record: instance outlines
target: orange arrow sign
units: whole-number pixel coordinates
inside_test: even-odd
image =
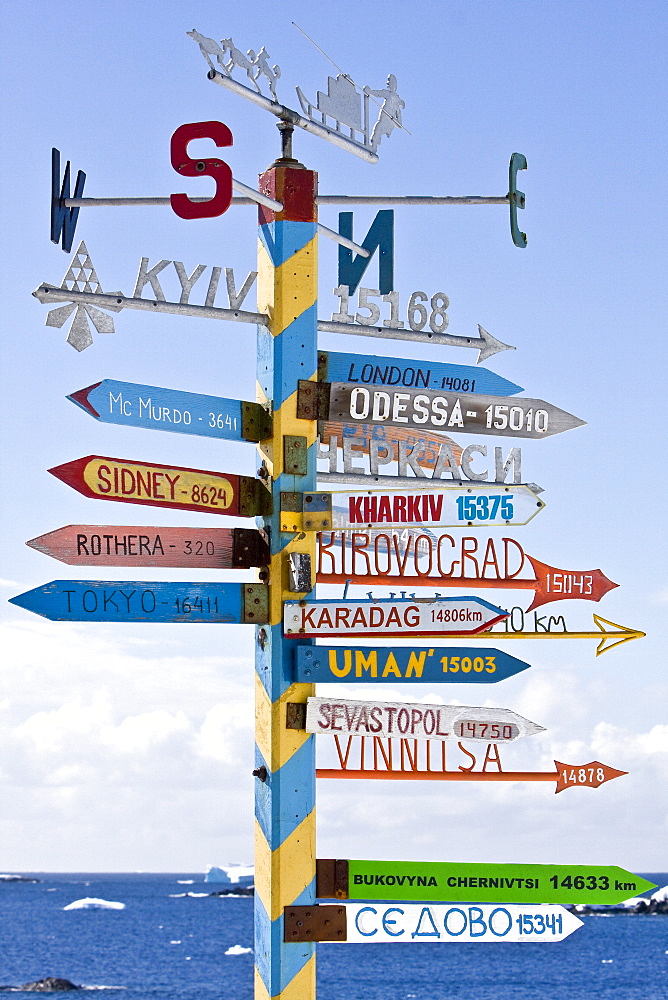
[[[469,770],[447,771],[443,770],[386,770],[334,768],[330,769],[316,768],[316,778],[331,778],[405,780],[474,781],[503,781],[507,782],[528,781],[556,781],[555,794],[572,787],[597,787],[610,780],[628,773],[603,764],[598,761],[593,761],[585,765],[571,765],[555,761],[555,771],[542,772],[522,771],[480,771],[476,772]]]
[[[528,589],[535,591],[529,610],[563,599],[583,599],[598,602],[605,594],[618,585],[606,577],[600,569],[582,571],[562,570],[539,561],[525,552],[515,539],[502,539],[503,550],[498,540],[466,537],[456,539],[445,533],[438,536],[427,529],[404,531],[389,529],[383,533],[376,530],[355,532],[347,531],[320,532],[317,581],[323,583],[355,583],[397,586],[408,588],[426,586],[438,589],[442,587],[501,589]],[[517,577],[528,561],[535,575],[534,579]],[[511,560],[519,559],[519,567],[510,569]],[[467,571],[476,575],[462,575],[461,568]]]

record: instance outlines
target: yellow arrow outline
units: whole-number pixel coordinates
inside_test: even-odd
[[[623,626],[603,618],[597,614],[593,614],[594,623],[598,626],[600,632],[549,632],[545,631],[537,632],[485,632],[467,637],[475,639],[513,639],[536,638],[565,638],[596,639],[603,635],[596,649],[596,657],[619,644],[638,638],[645,637],[646,633]],[[618,631],[606,631],[606,625]],[[615,642],[609,642],[612,638]]]

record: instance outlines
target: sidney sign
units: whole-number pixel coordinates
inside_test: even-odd
[[[506,743],[521,737],[544,731],[544,728],[507,709],[486,708],[455,705],[433,705],[353,700],[313,697],[307,699],[305,731],[318,734],[367,735],[439,740],[469,740]]]
[[[345,904],[347,923],[347,943],[446,943],[451,942],[484,943],[503,942],[526,943],[545,943],[561,941],[582,926],[582,921],[569,911],[559,906],[507,906],[481,905],[467,906],[405,904],[401,906],[380,903],[375,906],[356,904]]]
[[[322,384],[329,385],[329,410],[327,419],[399,426],[420,427],[430,430],[524,438],[543,438],[586,424],[583,420],[542,400],[517,397],[508,403],[498,403],[499,396],[479,395],[460,395],[456,393],[409,389],[377,389],[335,382]]]
[[[153,463],[91,455],[47,470],[53,475],[87,497],[91,498],[210,513],[252,517],[267,512],[271,503],[270,494],[259,480],[249,477],[181,467],[164,466]]]
[[[508,612],[474,596],[452,598],[382,599],[355,601],[288,601],[284,603],[284,635],[291,638],[348,636],[352,634],[362,636],[409,636],[470,635],[484,631],[507,616]]]

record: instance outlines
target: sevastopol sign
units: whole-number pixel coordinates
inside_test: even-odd
[[[395,683],[401,680],[413,683],[496,683],[529,668],[531,665],[500,650],[461,646],[436,648],[407,646],[368,647],[354,646],[308,646],[300,645],[295,648],[294,679],[299,682],[312,683]]]
[[[53,475],[85,496],[91,498],[218,514],[252,517],[267,512],[272,504],[270,494],[259,480],[246,476],[180,467],[167,466],[146,462],[91,455],[47,470]]]
[[[189,623],[233,623],[265,624],[268,620],[268,588],[264,584],[140,581],[56,580],[10,599],[10,603],[53,621]]]
[[[546,730],[542,727],[508,709],[452,705],[432,705],[314,697],[307,700],[304,728],[306,732],[318,734],[365,735],[440,740],[468,740],[505,743]]]
[[[328,412],[319,414],[321,419],[399,426],[421,427],[425,429],[509,437],[540,439],[584,425],[585,421],[543,400],[516,397],[508,403],[499,403],[499,396],[471,395],[412,388],[382,389],[346,383],[321,383],[328,398]],[[304,391],[301,381],[300,392]]]
[[[507,616],[508,612],[476,596],[447,598],[405,599],[382,598],[375,600],[349,601],[285,601],[284,606],[284,635],[291,638],[348,636],[353,635],[374,637],[385,636],[410,636],[471,635],[484,631]]]
[[[589,865],[505,864],[439,862],[348,860],[327,860],[317,861],[317,894],[321,898],[439,902],[489,902],[543,904],[617,904],[655,887],[651,882],[620,867]]]
[[[268,413],[257,403],[106,379],[71,394],[67,397],[91,416],[105,423],[153,429],[239,441],[256,442],[271,435],[271,419]]]

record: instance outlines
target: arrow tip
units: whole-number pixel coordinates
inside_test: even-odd
[[[603,635],[596,650],[596,657],[615,646],[634,639],[645,637],[647,633],[637,630],[630,629],[605,619],[598,615],[594,614],[593,617],[594,622],[601,631]],[[612,634],[608,635],[608,631],[604,626],[609,626],[616,631]]]
[[[506,344],[496,339],[478,323],[478,329],[480,338],[484,345],[480,348],[477,363],[479,364],[495,354],[507,350],[513,350],[517,348]]]
[[[101,385],[101,381],[86,388],[77,391],[65,397],[73,402],[95,418],[99,420],[100,414],[93,407],[88,398],[88,394],[94,389]]]
[[[584,765],[572,765],[554,760],[557,775],[555,795],[567,788],[578,787],[598,787],[602,784],[617,777],[628,774],[628,772],[622,771],[596,761],[592,761]]]

